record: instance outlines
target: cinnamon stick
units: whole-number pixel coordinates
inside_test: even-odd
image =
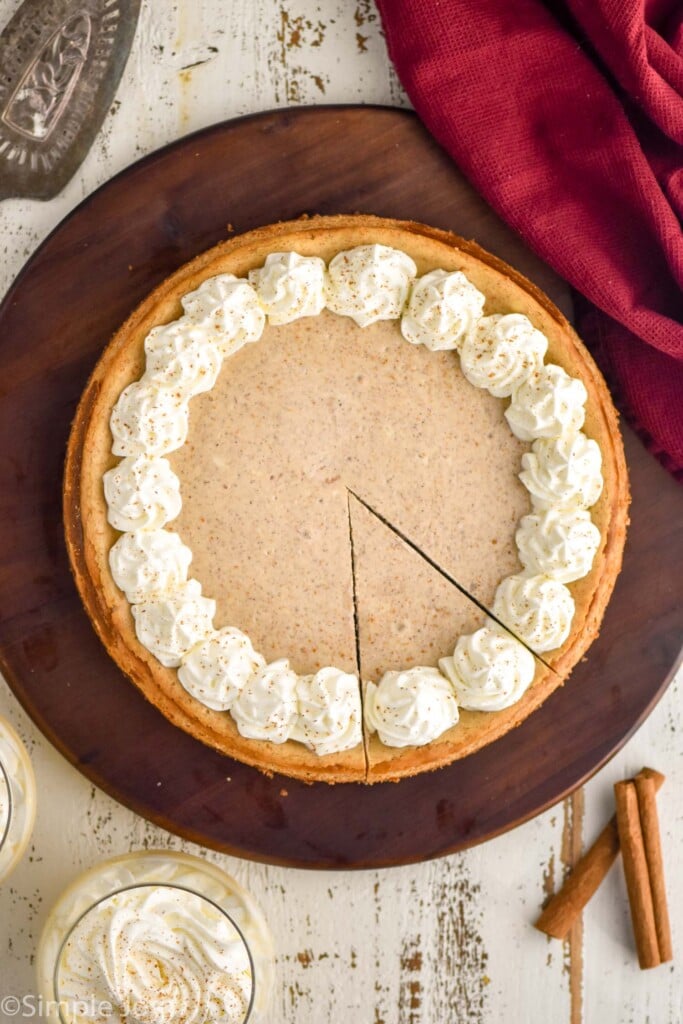
[[[656,788],[653,780],[648,778],[635,778],[635,782],[641,826],[654,912],[655,925],[660,962],[664,963],[673,959],[673,955],[670,924],[665,889],[664,872],[658,816],[656,802]]]
[[[614,789],[617,812],[617,823],[633,928],[640,968],[647,969],[656,966],[660,963],[653,902],[643,836],[640,819],[636,786],[633,781],[616,782]]]
[[[585,854],[579,860],[559,891],[552,897],[535,923],[535,927],[549,936],[564,939],[615,861],[620,849],[616,815],[614,815]],[[649,778],[657,792],[665,780],[665,776],[655,770],[645,767],[636,778]]]

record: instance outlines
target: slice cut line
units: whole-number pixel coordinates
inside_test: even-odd
[[[421,552],[356,495],[349,490],[349,508],[354,557],[354,596],[356,611],[358,659],[362,678],[378,681],[385,672],[423,665],[437,666],[439,658],[451,653],[459,635],[475,630],[484,624],[484,614],[477,605]]]
[[[354,492],[349,490],[349,497],[356,502],[398,539],[405,547],[415,553],[440,577],[447,582],[478,609],[482,616],[492,619],[504,630],[516,639],[532,653],[536,659],[548,668],[553,669],[540,655],[535,652],[485,605],[465,588],[447,571],[397,527]],[[414,664],[436,665],[438,658],[446,655],[437,653],[436,659],[421,662],[416,660]],[[413,666],[404,660],[387,667],[396,668]],[[454,642],[460,635],[470,630],[462,629],[455,635]],[[354,569],[354,604],[355,606],[356,576]],[[483,618],[478,624],[472,627],[472,631],[484,624]],[[356,613],[356,629],[358,630],[359,617]],[[451,654],[450,649],[446,653]]]

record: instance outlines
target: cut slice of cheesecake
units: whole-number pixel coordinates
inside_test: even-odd
[[[451,653],[459,636],[473,631],[484,625],[485,613],[429,560],[407,543],[391,526],[367,507],[353,494],[349,492],[349,507],[352,541],[358,652],[361,674],[364,679],[378,681],[385,672],[421,666],[436,666],[440,658]]]

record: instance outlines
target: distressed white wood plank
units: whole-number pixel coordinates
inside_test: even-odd
[[[40,796],[37,826],[30,853],[0,895],[0,994],[33,992],[32,959],[35,942],[48,908],[68,881],[102,858],[133,849],[168,848],[201,852],[239,878],[263,905],[277,941],[278,969],[274,1024],[295,1019],[302,1024],[334,1022],[354,1013],[376,1022],[421,1024],[442,1019],[475,1022],[511,1018],[533,1021],[570,1021],[569,961],[566,945],[546,939],[531,927],[546,888],[559,884],[565,823],[562,805],[491,843],[439,861],[397,869],[346,874],[295,871],[248,863],[198,849],[143,821],[89,784],[41,738],[4,685],[0,693],[0,712],[11,718],[29,745],[37,772]],[[665,984],[653,973],[639,973],[629,937],[625,894],[617,870],[586,913],[586,1020],[590,1022],[612,992],[614,1013],[602,1020],[677,1020],[675,1009],[681,993],[679,971],[664,968]],[[672,690],[638,738],[589,785],[596,790],[593,833],[605,816],[611,779],[633,771],[653,756],[678,701]],[[671,750],[658,749],[657,763],[670,772],[670,796],[673,804],[676,773],[680,779],[683,758],[671,740]],[[666,824],[666,851],[671,855],[682,829],[680,812]],[[680,904],[680,884],[670,877],[672,908]]]
[[[639,1024],[679,1024],[683,1019],[683,970],[681,966],[683,947],[683,877],[679,865],[683,828],[683,675],[681,671],[664,698],[631,742],[587,785],[585,832],[590,843],[613,811],[612,788],[614,782],[633,775],[645,765],[656,767],[668,777],[659,795],[658,801],[675,962],[649,971],[638,970],[622,868],[619,860],[585,912],[585,1000],[587,1021],[597,1020],[599,1013],[603,1020]]]
[[[133,849],[160,847],[200,852],[226,868],[255,893],[271,924],[279,955],[273,1024],[331,1024],[356,1018],[370,1024],[427,1024],[511,1020],[534,1024],[651,1022],[669,1024],[683,1020],[683,983],[678,968],[639,973],[632,946],[626,898],[617,868],[586,912],[583,942],[578,934],[572,946],[547,940],[530,927],[545,894],[557,886],[582,837],[577,797],[482,847],[437,862],[397,869],[346,874],[301,872],[252,864],[200,850],[145,822],[91,786],[36,732],[4,684],[0,684],[0,707],[27,740],[36,766],[40,796],[37,825],[30,853],[0,893],[0,996],[32,994],[34,945],[48,909],[66,883],[99,859]],[[217,120],[293,103],[367,102],[406,105],[406,100],[389,65],[372,0],[146,0],[131,57],[109,118],[81,169],[60,196],[46,204],[13,199],[0,205],[0,295],[41,239],[78,202],[119,169],[164,143]],[[682,883],[675,877],[673,856],[683,837],[682,677],[626,749],[586,789],[585,835],[591,839],[610,812],[611,782],[650,762],[670,775],[661,796],[675,943],[683,940],[677,925],[683,909]],[[7,21],[19,0],[0,0],[0,23]]]

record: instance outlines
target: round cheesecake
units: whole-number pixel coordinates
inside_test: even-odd
[[[564,681],[595,638],[620,568],[627,522],[628,484],[617,417],[603,379],[562,313],[531,282],[472,243],[424,225],[365,216],[337,216],[272,225],[228,240],[179,269],[141,304],[107,346],[86,388],[71,433],[64,484],[66,537],[75,579],[88,614],[108,651],[123,671],[172,722],[221,752],[267,771],[327,782],[395,780],[467,756],[521,722]]]

